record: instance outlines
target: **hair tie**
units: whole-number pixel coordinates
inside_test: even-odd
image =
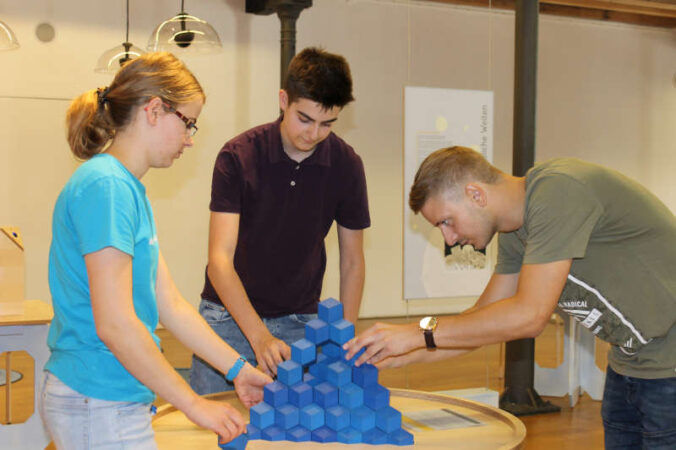
[[[109,94],[110,88],[107,86],[103,88],[97,88],[98,106],[99,109],[104,109],[106,103],[109,103],[109,99],[107,98],[108,92]]]

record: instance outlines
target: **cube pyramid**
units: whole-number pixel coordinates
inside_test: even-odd
[[[402,417],[400,412],[390,406],[390,391],[378,383],[378,369],[371,364],[353,365],[362,352],[347,360],[342,345],[354,337],[354,324],[344,319],[343,305],[332,297],[319,303],[318,318],[305,325],[305,338],[291,344],[291,359],[279,364],[277,368],[277,380],[264,387],[264,400],[250,409],[250,421],[246,435],[248,440],[260,439],[272,441],[283,440],[298,442],[302,441],[406,445],[414,444],[413,435],[402,428]]]

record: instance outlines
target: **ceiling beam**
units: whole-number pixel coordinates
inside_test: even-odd
[[[672,0],[540,0],[540,13],[584,19],[589,19],[618,22],[657,27],[676,28],[676,3]],[[498,9],[514,10],[515,0],[426,0],[431,2],[481,7],[492,7]]]

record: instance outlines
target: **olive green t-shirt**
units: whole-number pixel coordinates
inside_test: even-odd
[[[575,159],[563,158],[538,164],[526,174],[526,205],[523,227],[513,232],[499,234],[497,273],[519,273],[522,264],[542,264],[572,258],[572,266],[558,303],[559,308],[576,319],[599,338],[612,344],[608,364],[619,374],[648,379],[676,377],[676,217],[664,204],[640,184],[613,170]]]

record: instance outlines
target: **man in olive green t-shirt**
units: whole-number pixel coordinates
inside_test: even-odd
[[[606,448],[676,448],[676,217],[666,206],[641,185],[615,171],[575,159],[558,159],[535,165],[524,177],[513,177],[498,170],[475,151],[459,146],[435,151],[420,165],[408,202],[415,213],[419,212],[441,231],[448,245],[471,244],[476,249],[485,248],[495,234],[500,233],[497,269],[474,306],[459,315],[419,324],[399,325],[377,324],[346,344],[348,359],[363,347],[368,347],[356,363],[376,363],[380,367],[395,367],[415,362],[436,360],[460,354],[482,345],[537,336],[545,327],[556,307],[572,316],[599,338],[611,343],[602,410]],[[426,347],[437,347],[432,353]]]

